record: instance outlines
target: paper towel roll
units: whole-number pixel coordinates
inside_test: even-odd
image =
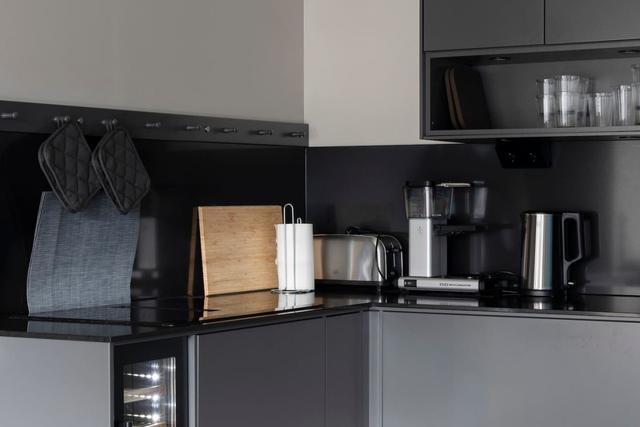
[[[276,224],[277,254],[277,265],[279,290],[284,291],[313,291],[315,283],[314,278],[313,229],[313,224],[307,224],[298,223],[294,224]]]
[[[285,310],[296,309],[313,306],[315,304],[316,298],[313,293],[305,293],[303,294],[293,293],[278,294],[278,310]]]

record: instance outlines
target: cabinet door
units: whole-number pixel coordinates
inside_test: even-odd
[[[326,423],[326,427],[363,427],[365,412],[364,371],[366,367],[364,348],[364,335],[362,314],[358,313],[326,318],[326,331]]]
[[[640,324],[598,321],[402,313],[383,313],[383,426],[419,427],[452,427],[467,426],[482,427],[511,426],[526,427],[557,426],[570,427],[625,426],[636,424],[640,416],[638,393],[640,381]]]
[[[589,42],[634,39],[640,39],[640,2],[636,0],[617,0],[613,1],[593,0],[546,0],[546,43],[566,43]]]
[[[428,51],[513,46],[544,44],[544,0],[424,0],[424,49]]]
[[[277,427],[324,427],[324,319],[308,320],[229,331],[200,336],[198,340],[197,408],[198,427],[251,427],[256,426]]]
[[[111,348],[110,343],[83,342],[16,337],[0,337],[0,425],[4,427],[33,426],[46,427],[78,427],[82,426],[101,427],[114,427],[111,395],[112,391]],[[41,321],[29,324],[29,330],[33,326],[36,331],[39,327],[44,332],[49,324]]]

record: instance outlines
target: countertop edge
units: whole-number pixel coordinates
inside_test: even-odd
[[[426,313],[449,315],[470,315],[504,317],[533,318],[590,321],[640,323],[640,313],[618,313],[560,310],[539,310],[522,308],[466,307],[449,305],[445,306],[424,304],[405,304],[371,301],[331,307],[315,307],[276,313],[265,313],[216,319],[200,324],[162,328],[153,331],[134,333],[130,335],[112,336],[105,336],[81,334],[69,334],[50,332],[39,332],[19,331],[0,329],[0,337],[12,337],[110,343],[114,345],[157,340],[189,335],[197,335],[300,320],[366,311],[380,311]]]

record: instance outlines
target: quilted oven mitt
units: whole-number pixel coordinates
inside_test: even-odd
[[[92,165],[92,155],[91,150],[83,135],[81,130],[76,123],[70,122],[56,130],[40,147],[38,153],[38,159],[41,168],[54,193],[66,209],[74,213],[82,210],[100,189],[100,183]]]
[[[92,155],[92,162],[97,175],[105,191],[119,211],[125,214],[137,206],[150,190],[150,178],[142,162],[128,133],[122,128],[116,128],[105,135],[98,144]]]

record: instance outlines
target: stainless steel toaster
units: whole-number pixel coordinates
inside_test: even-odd
[[[395,237],[387,235],[357,234],[325,234],[314,236],[314,256],[315,278],[319,283],[334,284],[367,285],[375,285],[380,286],[393,280],[403,274],[403,253],[401,244]]]

